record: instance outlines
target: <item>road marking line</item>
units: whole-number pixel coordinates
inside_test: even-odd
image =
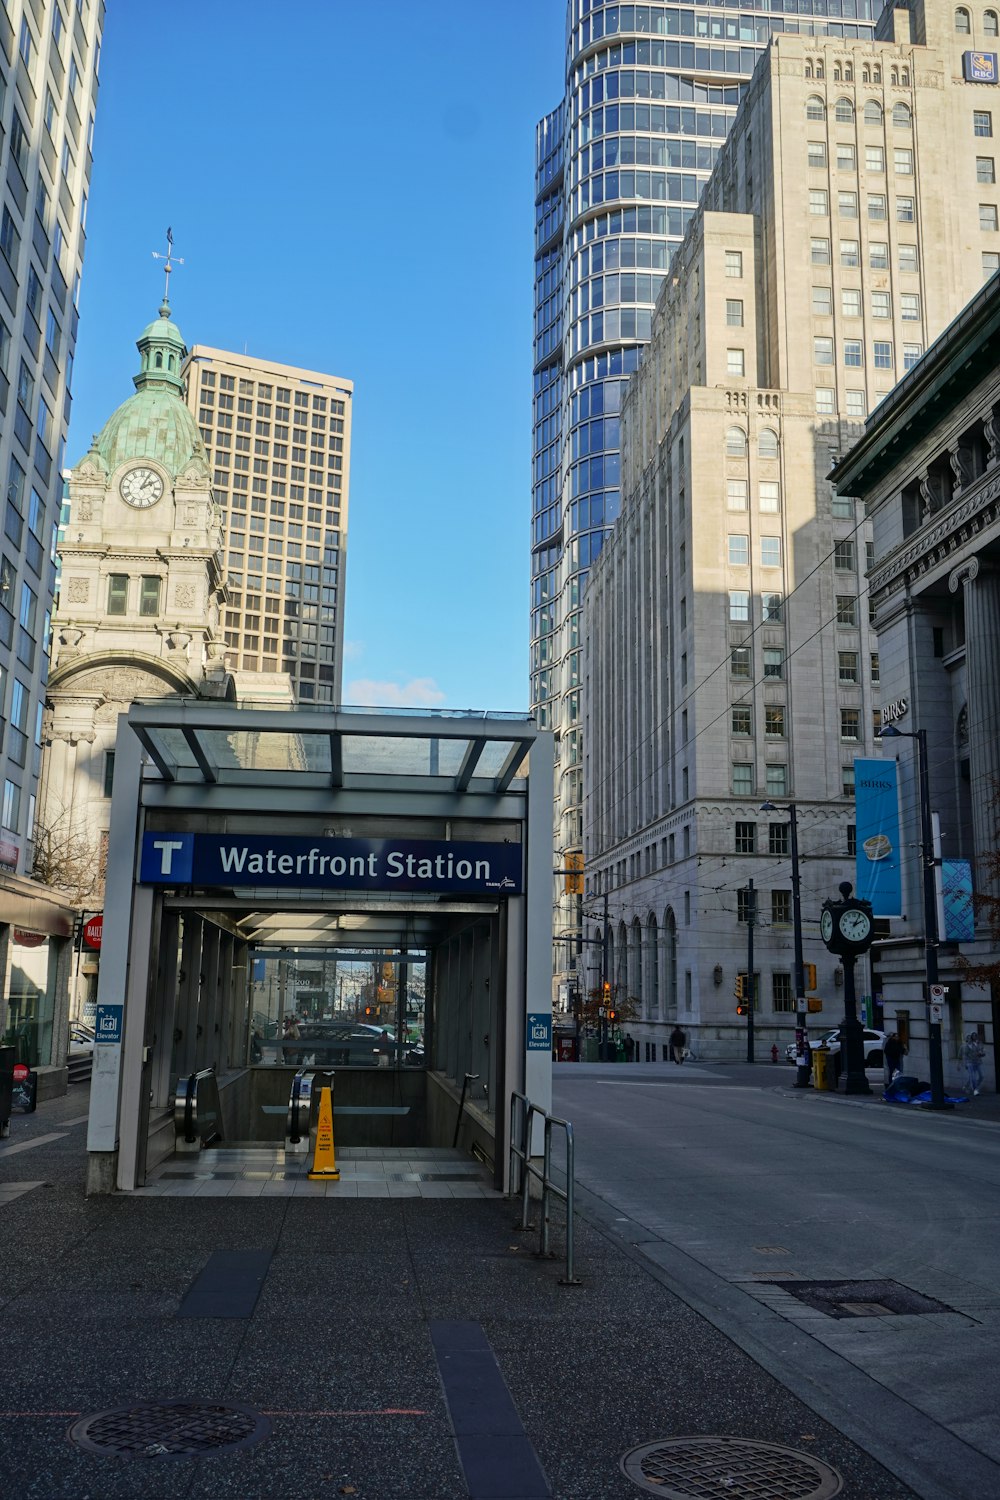
[[[46,1144],[66,1138],[65,1132],[44,1134],[35,1138],[12,1145],[0,1147],[0,1159]]]

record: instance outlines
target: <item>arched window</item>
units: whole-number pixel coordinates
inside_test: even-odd
[[[854,76],[853,68],[850,64],[846,64],[844,71],[844,82],[853,82]]]
[[[606,937],[606,960],[607,966],[604,976],[609,982],[613,982],[613,978],[615,971],[615,938],[613,928],[609,922]]]
[[[899,80],[898,70],[892,67],[890,75],[890,86],[898,86]]]
[[[760,431],[758,442],[758,454],[760,458],[776,459],[778,455],[778,439],[777,434],[773,429],[765,428]]]
[[[983,17],[983,27],[985,36],[994,38],[1000,35],[1000,28],[998,28],[998,15],[996,11],[990,10],[985,10]]]
[[[873,83],[878,84],[882,83],[882,72],[879,66],[875,65],[873,68]]]
[[[678,1012],[677,976],[677,944],[676,921],[672,908],[667,907],[664,916],[664,1014],[666,1018],[676,1019]]]
[[[726,456],[741,457],[745,456],[747,447],[747,438],[743,428],[732,426],[726,430]]]
[[[162,351],[157,351],[155,355],[154,364],[157,369],[162,368],[163,362]]]
[[[813,76],[813,68],[811,60],[807,59],[805,63],[805,72],[804,76],[810,80]]]
[[[902,103],[897,103],[893,109],[893,126],[897,128],[910,130],[912,122],[911,111],[907,105]]]
[[[811,96],[807,99],[806,110],[807,119],[812,120],[821,120],[825,119],[825,107],[823,99],[819,96]]]
[[[628,993],[628,929],[622,920],[618,928],[616,949],[617,953],[617,960],[613,970],[613,998],[622,1000]]]
[[[908,87],[910,83],[910,75],[908,69],[905,68],[901,70],[900,78],[902,86]]]
[[[873,125],[878,126],[882,124],[883,120],[883,112],[880,104],[874,100],[870,100],[866,102],[864,110],[864,121],[866,125]]]
[[[958,7],[955,11],[954,21],[955,31],[957,34],[967,35],[971,34],[970,12],[964,7]]]
[[[854,108],[851,100],[845,97],[842,97],[837,100],[835,108],[835,120],[839,123],[849,123],[853,121],[854,117]]]
[[[643,937],[640,919],[635,917],[632,924],[631,937],[630,969],[628,997],[634,1000],[641,1014],[645,1014],[646,1009],[643,991]]]
[[[840,64],[836,63],[834,66],[833,75],[833,81],[842,81],[842,74]]]
[[[174,371],[176,367],[176,359],[175,355],[171,354],[168,357],[168,367],[170,371]]]
[[[824,64],[821,58],[816,61],[815,72],[815,77],[822,80],[825,76]]]
[[[657,921],[655,915],[650,914],[647,921],[647,942],[646,971],[648,975],[648,1013],[655,1018],[659,1013],[659,961]]]
[[[868,84],[871,80],[871,74],[870,69],[866,64],[862,70],[862,82]]]

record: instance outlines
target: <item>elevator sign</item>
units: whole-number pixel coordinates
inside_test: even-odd
[[[346,839],[146,832],[142,840],[140,883],[165,886],[236,887],[348,890],[437,894],[514,895],[522,891],[522,853],[520,844],[350,838]]]

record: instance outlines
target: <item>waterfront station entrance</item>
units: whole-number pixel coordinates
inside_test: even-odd
[[[522,715],[256,708],[200,701],[135,705],[118,723],[88,1145],[89,1191],[135,1190],[166,1159],[203,1150],[285,1145],[310,1119],[297,1100],[332,1083],[337,1146],[393,1149],[463,1146],[492,1166],[495,1186],[506,1185],[510,1092],[521,1092],[548,1109],[551,1086],[551,880],[552,741]]]

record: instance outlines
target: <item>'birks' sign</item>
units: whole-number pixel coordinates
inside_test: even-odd
[[[142,843],[140,881],[145,884],[176,886],[309,888],[368,891],[398,891],[410,893],[517,894],[522,890],[521,846],[517,844],[431,841],[282,837],[145,832]]]

